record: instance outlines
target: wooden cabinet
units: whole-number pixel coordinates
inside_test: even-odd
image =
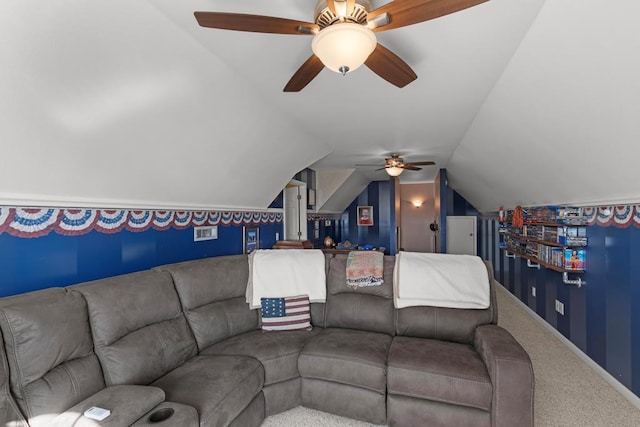
[[[313,249],[313,245],[310,241],[306,240],[278,240],[272,249]]]

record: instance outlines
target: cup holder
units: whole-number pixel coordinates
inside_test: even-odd
[[[163,422],[167,420],[173,416],[174,412],[175,412],[173,408],[164,408],[158,410],[154,412],[148,417],[148,421],[150,424],[154,424]]]

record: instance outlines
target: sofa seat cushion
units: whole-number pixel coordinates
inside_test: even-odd
[[[321,328],[315,328],[310,331],[283,331],[263,333],[259,330],[252,331],[229,338],[206,348],[200,354],[205,355],[241,355],[250,356],[260,361],[264,367],[265,375],[264,384],[268,385],[299,377],[298,366],[298,357],[306,341],[319,332]]]
[[[386,394],[381,392],[331,381],[308,378],[302,378],[302,406],[366,422],[369,427],[384,425],[386,420]],[[424,427],[418,425],[406,426],[409,427]]]
[[[479,355],[469,345],[428,339],[404,337],[394,337],[388,360],[388,393],[466,406],[490,411],[492,399],[492,385],[486,368]]]
[[[346,329],[328,328],[323,330],[307,341],[298,360],[298,369],[302,377],[336,382],[364,388],[379,392],[384,393],[386,388],[386,362],[392,336],[380,333]]]
[[[192,406],[197,410],[200,417],[200,425],[205,426],[227,425],[245,409],[262,389],[264,382],[264,371],[261,364],[255,358],[239,356],[197,356],[155,381],[152,385],[161,388],[166,393],[166,400]]]

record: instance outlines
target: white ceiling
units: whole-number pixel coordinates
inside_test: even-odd
[[[377,33],[379,42],[403,58],[419,78],[400,90],[363,67],[344,77],[325,69],[300,93],[282,93],[283,86],[311,53],[311,37],[236,32],[198,27],[193,14],[195,10],[249,13],[312,21],[315,0],[141,0],[137,1],[3,0],[0,4],[0,204],[193,209],[265,208],[295,173],[307,167],[322,171],[353,169],[356,164],[381,164],[389,153],[399,153],[408,161],[434,160],[438,165],[401,175],[402,182],[432,181],[438,168],[447,168],[451,185],[481,210],[496,210],[499,205],[640,200],[639,173],[631,156],[639,133],[640,33],[634,19],[640,15],[640,2],[633,0],[595,1],[494,0],[448,16],[403,28]],[[351,177],[353,191],[369,180],[385,179],[385,172],[359,166]],[[343,194],[326,208],[338,211],[350,196]],[[373,0],[374,8],[386,2]]]

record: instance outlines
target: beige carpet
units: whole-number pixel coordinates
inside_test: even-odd
[[[573,352],[551,332],[542,326],[525,307],[502,287],[498,286],[499,324],[509,330],[527,351],[532,360],[536,377],[535,411],[536,425],[541,427],[554,426],[562,427],[579,426],[603,427],[607,426],[626,427],[640,427],[640,411]],[[365,427],[369,424],[301,407],[266,418],[262,427]]]
[[[528,310],[522,307],[519,302],[504,287],[498,287],[499,325],[509,330],[529,354],[533,362],[536,379],[535,398],[535,417],[537,426],[592,426],[596,427],[611,426],[640,426],[640,411],[590,367],[552,333],[541,325]]]

